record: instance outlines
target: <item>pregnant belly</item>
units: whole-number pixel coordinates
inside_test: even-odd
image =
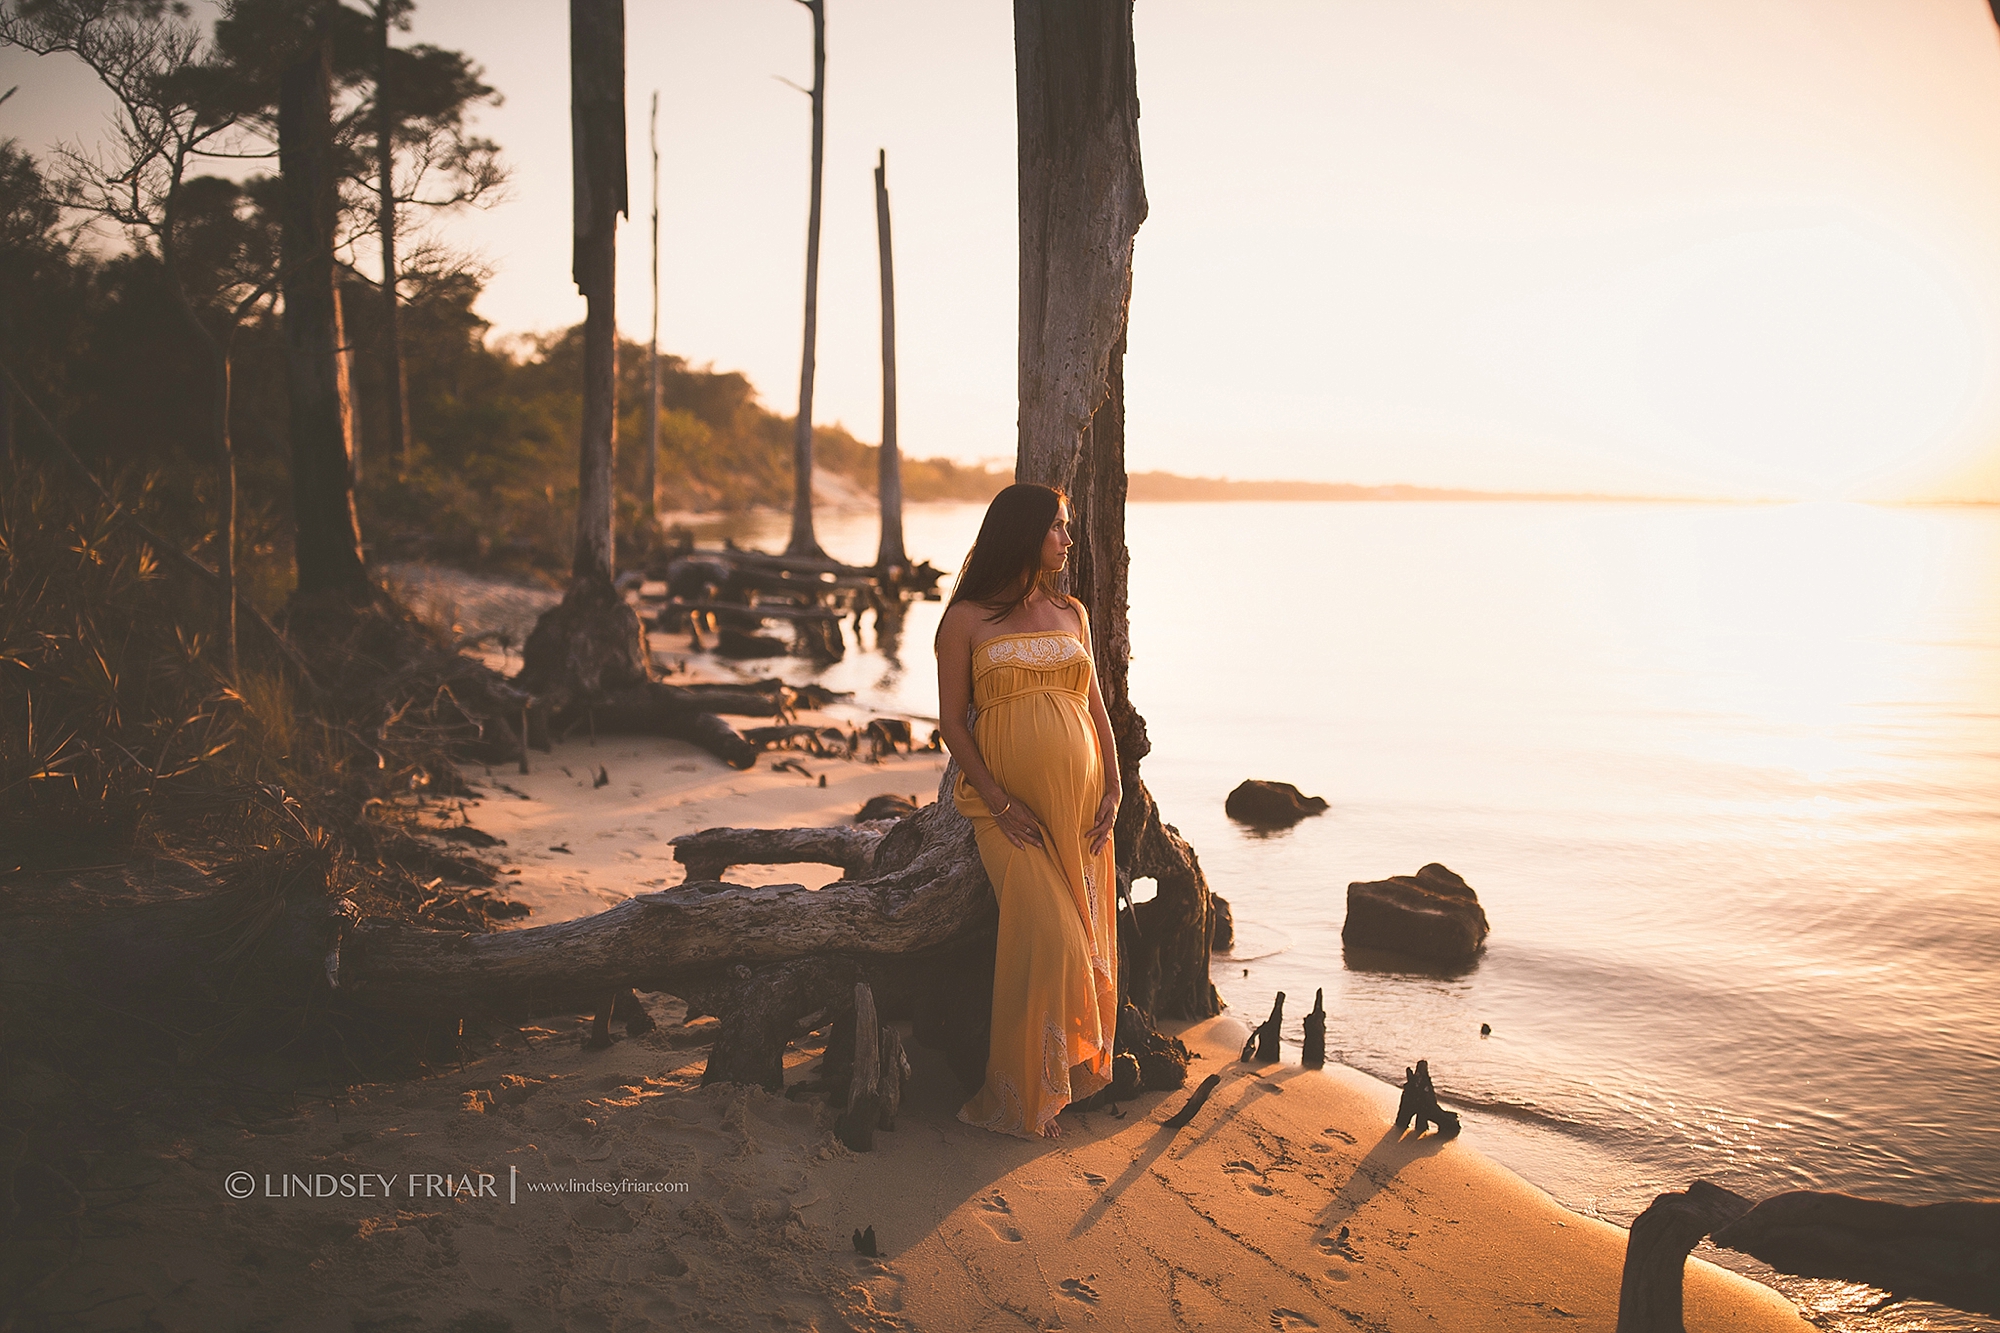
[[[1095,732],[1085,704],[1071,695],[1049,692],[1007,700],[981,715],[975,727],[975,739],[994,779],[1015,799],[1026,801],[1044,823],[1068,817],[1089,819],[1101,786],[1101,772]]]

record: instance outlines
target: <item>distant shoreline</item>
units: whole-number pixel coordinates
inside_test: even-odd
[[[1160,470],[1129,474],[1127,501],[1147,502],[1176,501],[1478,501],[1704,503],[1761,503],[1757,501],[1718,500],[1701,497],[1645,496],[1587,493],[1501,492],[1404,484],[1364,485],[1352,483],[1186,477]]]
[[[1127,501],[1136,502],[1227,501],[1455,501],[1572,502],[1728,505],[1781,505],[1805,502],[1781,497],[1730,497],[1612,494],[1601,493],[1492,491],[1396,484],[1370,486],[1351,483],[1186,477],[1161,470],[1129,474]],[[1914,500],[1867,500],[1855,502],[1893,507],[1994,507],[2000,500],[1966,499],[1918,499]]]

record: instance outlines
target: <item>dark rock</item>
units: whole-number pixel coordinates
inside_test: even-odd
[[[1342,937],[1345,944],[1453,962],[1469,962],[1483,945],[1490,928],[1474,891],[1462,879],[1442,865],[1433,862],[1411,876],[1398,876],[1383,881],[1350,883]]]
[[[896,794],[882,794],[869,799],[855,816],[856,823],[880,820],[898,820],[915,813],[918,808],[911,799]]]
[[[1229,903],[1218,895],[1211,894],[1212,907],[1210,948],[1212,952],[1225,952],[1233,947],[1234,939],[1233,913]]]
[[[1291,784],[1259,780],[1246,780],[1230,793],[1225,802],[1225,812],[1231,819],[1261,827],[1278,827],[1289,826],[1308,816],[1325,812],[1329,803],[1323,798],[1306,796]]]

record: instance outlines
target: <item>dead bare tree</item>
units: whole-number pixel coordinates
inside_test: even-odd
[[[817,289],[821,222],[824,119],[825,0],[797,0],[811,12],[813,23],[813,83],[809,92],[812,110],[811,171],[806,267],[804,333],[799,403],[794,430],[794,499],[791,533],[785,553],[789,556],[819,558],[825,556],[814,535],[812,505],[813,457],[812,412],[816,351]]]
[[[579,493],[572,579],[562,603],[542,615],[524,647],[520,682],[558,710],[570,702],[645,682],[650,674],[644,628],[614,588],[614,464],[616,421],[615,237],[618,214],[629,214],[624,109],[624,0],[570,0],[574,234],[573,278],[588,302],[584,342],[584,403],[579,455]]]
[[[886,185],[886,150],[878,150],[878,163],[874,171],[879,252],[883,380],[882,435],[878,466],[878,493],[881,517],[881,533],[876,566],[881,572],[908,565],[903,538],[901,480],[897,424],[893,271],[889,196]]]
[[[1129,917],[1135,928],[1121,942],[1120,976],[1132,1001],[1157,1014],[1204,1018],[1220,1008],[1207,971],[1212,909],[1209,891],[1193,850],[1165,823],[1139,774],[1139,762],[1151,750],[1143,719],[1130,701],[1122,359],[1131,286],[1133,239],[1147,212],[1140,161],[1131,0],[1015,0],[1020,238],[1018,479],[1058,486],[1070,493],[1075,541],[1068,586],[1089,608],[1096,661],[1118,748],[1124,796],[1115,837],[1121,893],[1137,878],[1155,878],[1159,892]]]

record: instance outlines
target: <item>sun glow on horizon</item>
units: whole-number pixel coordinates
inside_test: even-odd
[[[1733,495],[1815,500],[1891,498],[1899,476],[1928,463],[1975,403],[1995,349],[1988,330],[1939,262],[1902,237],[1854,219],[1783,219],[1739,221],[1733,229],[1691,239],[1652,258],[1513,305],[1472,323],[1470,335],[1487,343],[1486,363],[1507,387],[1589,432],[1624,439],[1636,456],[1700,469]]]

